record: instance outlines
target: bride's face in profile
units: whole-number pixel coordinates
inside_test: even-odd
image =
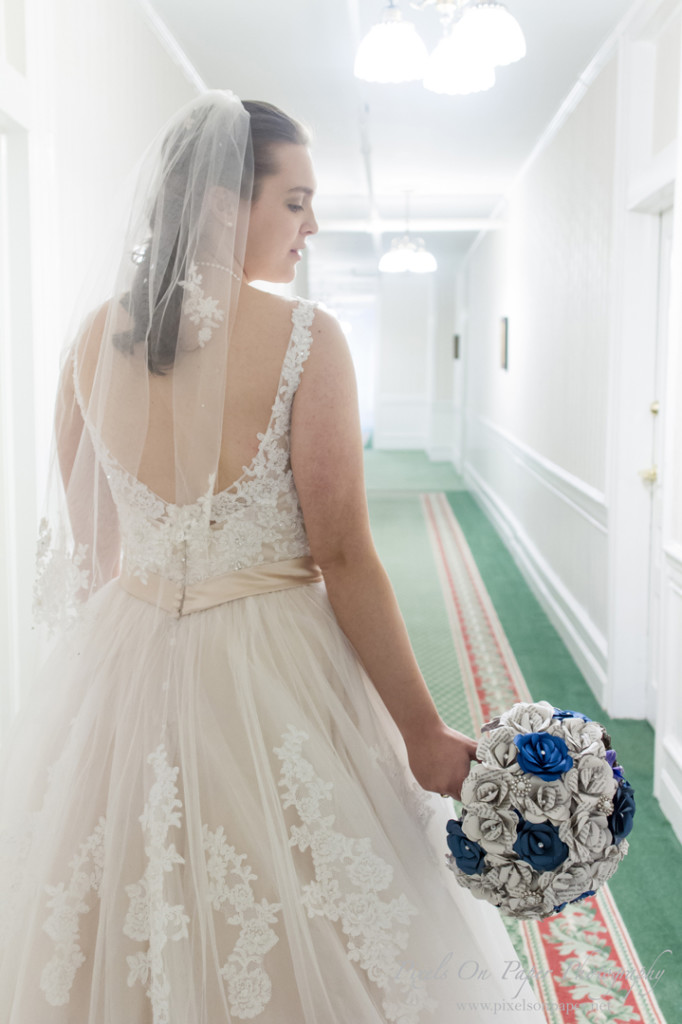
[[[246,280],[261,280],[286,284],[294,279],[296,265],[300,259],[299,251],[305,247],[308,236],[317,232],[318,227],[312,208],[312,197],[317,187],[310,154],[306,146],[290,143],[278,143],[271,148],[278,168],[277,172],[262,179],[260,193],[251,206],[244,264],[244,272]]]

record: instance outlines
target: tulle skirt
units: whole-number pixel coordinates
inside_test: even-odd
[[[409,770],[403,739],[332,613],[323,582],[234,601],[177,619],[132,596],[113,580],[92,599],[78,625],[53,648],[0,755],[0,1007],[1,1024],[220,1024],[251,1019],[263,1024],[399,1024],[545,1021],[529,985],[523,989],[530,1008],[519,1013],[514,950],[497,911],[459,888],[446,865],[446,824],[453,811],[451,802],[421,789]]]

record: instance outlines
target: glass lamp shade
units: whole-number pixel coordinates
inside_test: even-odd
[[[382,22],[373,26],[359,45],[354,66],[354,75],[365,81],[390,84],[421,80],[428,56],[428,51],[412,23],[403,21],[401,12],[396,8],[388,8]]]
[[[429,59],[423,79],[424,87],[433,92],[452,95],[461,95],[488,90],[495,85],[494,65],[471,47],[466,31],[462,31],[466,15],[440,40]]]
[[[437,271],[437,262],[433,254],[426,250],[423,239],[419,239],[417,249],[412,256],[410,270],[414,273],[428,273]]]
[[[483,0],[483,2],[475,3],[466,8],[459,24],[462,35],[466,40],[466,48],[476,59],[495,66],[503,66],[522,59],[526,53],[526,42],[521,28],[518,22],[502,4],[491,0]]]
[[[407,234],[403,237],[392,239],[391,247],[379,260],[378,270],[383,273],[400,273],[404,272],[421,273],[434,272],[437,268],[437,263],[434,256],[426,250],[423,239],[419,239],[416,244]]]
[[[399,243],[403,240],[394,239],[389,250],[381,256],[378,266],[378,270],[383,273],[398,273],[407,272],[409,269],[410,250]]]

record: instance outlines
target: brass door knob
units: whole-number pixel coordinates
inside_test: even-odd
[[[654,466],[648,469],[644,469],[639,471],[639,475],[646,481],[655,482],[657,479],[657,466]]]

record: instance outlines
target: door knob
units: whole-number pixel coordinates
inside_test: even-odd
[[[657,467],[655,464],[653,467],[646,469],[640,470],[639,474],[644,480],[654,482],[657,480]]]

